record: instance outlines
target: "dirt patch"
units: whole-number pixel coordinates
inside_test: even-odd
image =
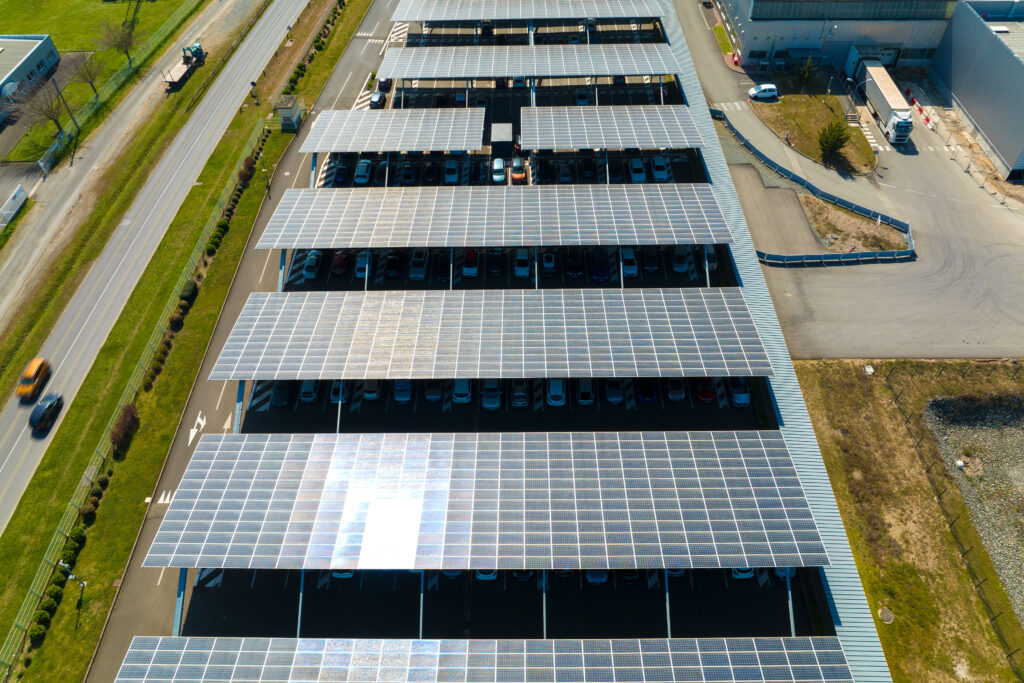
[[[846,253],[856,251],[882,251],[906,249],[908,244],[906,237],[903,233],[885,224],[881,224],[806,193],[799,193],[799,199],[810,224],[815,231],[822,245],[829,251],[837,253]]]
[[[925,415],[926,422],[933,433],[949,472],[959,488],[971,512],[972,521],[978,530],[1019,619],[1024,620],[1024,458],[1024,401],[1019,397],[1009,397],[992,400],[978,400],[971,397],[953,399],[943,398],[932,401]]]

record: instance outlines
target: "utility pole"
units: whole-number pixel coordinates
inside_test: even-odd
[[[63,104],[68,114],[78,133],[80,133],[80,127],[76,120],[67,103],[60,88],[57,87],[55,79],[51,79],[50,83],[53,87],[57,95]]]

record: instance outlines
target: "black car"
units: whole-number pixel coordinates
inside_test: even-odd
[[[424,184],[433,185],[438,183],[440,174],[439,165],[435,162],[431,161],[425,165],[422,178]]]
[[[63,405],[63,399],[61,394],[57,393],[48,393],[39,400],[31,412],[29,419],[29,424],[32,429],[39,432],[45,431],[51,427],[60,413]]]
[[[339,162],[335,168],[334,176],[333,180],[334,184],[340,185],[347,184],[351,178],[351,172],[349,164],[345,162]]]
[[[377,165],[374,174],[374,185],[380,187],[385,186],[388,176],[388,165],[386,161]]]
[[[621,183],[623,179],[621,163],[613,162],[608,164],[608,178],[610,183]]]
[[[554,178],[553,168],[554,166],[554,162],[542,162],[537,165],[537,179],[539,184],[548,184],[553,182]]]
[[[401,183],[403,185],[413,185],[415,182],[415,167],[409,163],[405,163],[402,168]]]
[[[446,251],[442,253],[438,252],[433,254],[431,267],[434,272],[436,280],[441,283],[445,283],[449,282],[450,276],[450,264],[449,253]]]
[[[392,79],[388,78],[378,80],[377,88],[379,92],[385,93],[390,92],[392,85]]]
[[[487,266],[487,272],[488,276],[500,276],[503,274],[506,257],[504,253],[501,249],[489,249],[486,260]]]
[[[577,279],[583,276],[584,272],[584,263],[583,258],[579,251],[574,249],[569,252],[565,260],[565,272],[566,276],[572,279]]]
[[[580,167],[580,171],[581,179],[586,182],[592,182],[596,177],[596,164],[592,158],[583,158]]]
[[[386,258],[385,265],[385,277],[391,279],[395,279],[399,277],[402,269],[402,260],[399,254],[395,253],[389,253]]]

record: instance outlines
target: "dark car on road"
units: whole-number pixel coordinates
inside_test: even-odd
[[[57,393],[48,393],[41,398],[35,406],[32,411],[29,418],[29,425],[36,432],[44,432],[50,428],[54,423],[59,415],[63,405],[63,399],[61,394]]]

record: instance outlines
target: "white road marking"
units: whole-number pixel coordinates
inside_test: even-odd
[[[233,416],[230,412],[222,428],[226,434],[231,428]]]
[[[353,73],[349,72],[345,80],[340,89],[339,93],[337,97],[332,104],[332,108],[337,108],[337,104],[338,102],[344,94],[346,88]]]
[[[188,445],[191,446],[196,434],[205,428],[206,421],[203,417],[201,411],[197,415],[194,425],[189,431],[189,438]]]
[[[259,281],[261,285],[267,272],[270,261],[272,256],[273,256],[274,252],[273,250],[268,250],[267,258],[262,272]]]
[[[219,406],[227,386],[228,382],[224,381],[222,384],[222,388],[218,397],[218,399],[215,407],[215,411],[219,409]]]
[[[712,28],[708,23],[707,19],[704,12],[702,10],[698,9],[698,11],[702,17],[703,20],[708,30],[711,32]]]
[[[158,587],[161,583],[164,572],[166,568],[161,568],[156,584]]]

